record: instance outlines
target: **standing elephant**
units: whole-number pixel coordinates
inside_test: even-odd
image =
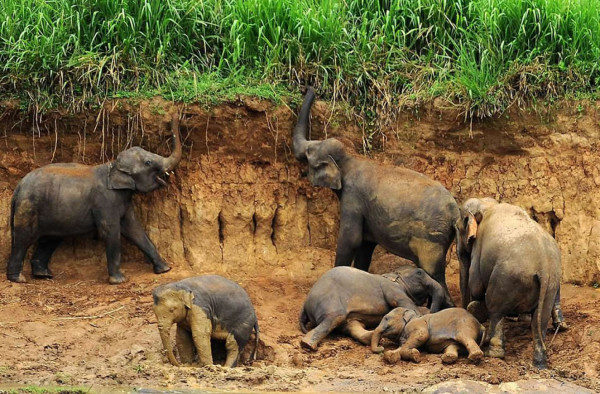
[[[398,349],[386,352],[384,356],[387,362],[394,363],[401,359],[409,361],[420,362],[420,353],[418,348],[423,347],[431,353],[443,353],[442,362],[449,364],[457,361],[459,349],[464,347],[468,352],[468,359],[474,362],[478,362],[484,357],[478,343],[483,340],[485,330],[473,315],[461,308],[451,308],[419,317],[414,311],[400,307],[393,310],[384,317],[379,325],[375,330],[372,337],[371,348],[373,352],[380,353],[384,351],[383,347],[378,346],[382,336],[392,339],[401,344]]]
[[[370,265],[373,251],[378,244],[394,254],[412,261],[441,284],[445,292],[445,307],[454,306],[446,285],[445,277],[446,253],[455,238],[454,223],[460,217],[458,205],[450,193],[439,183],[419,173],[403,168],[379,164],[359,156],[340,139],[330,138],[323,141],[307,141],[310,110],[315,97],[314,90],[309,86],[293,134],[293,153],[298,160],[308,162],[308,177],[312,185],[333,188],[340,201],[340,223],[336,253],[335,266],[350,266],[354,260],[354,267],[367,271]]]
[[[432,310],[438,311],[444,300],[444,291],[440,284],[434,280],[420,268],[406,267],[395,273],[376,275],[355,268],[342,266],[333,268],[327,272],[317,281],[308,294],[300,316],[300,329],[306,334],[301,341],[301,346],[316,352],[319,342],[336,328],[367,346],[370,342],[372,333],[364,328],[374,328],[384,315],[392,309],[400,306],[415,310],[431,296],[432,302]],[[310,332],[306,326],[310,322],[314,328]]]
[[[461,218],[456,224],[458,236],[457,249],[461,266],[461,288],[464,305],[481,321],[490,317],[490,345],[486,355],[503,358],[505,353],[504,348],[503,319],[508,314],[532,313],[531,328],[534,341],[533,365],[541,369],[547,367],[546,347],[544,343],[546,328],[554,308],[558,324],[562,324],[562,314],[558,300],[561,272],[560,254],[556,241],[522,209],[516,206],[497,202],[491,199],[468,199],[461,209]]]
[[[126,280],[121,271],[121,234],[141,249],[157,274],[166,272],[171,269],[162,258],[136,218],[132,204],[133,192],[149,192],[166,185],[164,177],[177,166],[182,156],[178,116],[172,115],[172,131],[175,144],[173,153],[168,157],[163,157],[134,146],[118,154],[116,161],[95,166],[89,166],[72,163],[68,164],[51,164],[32,171],[19,182],[12,197],[10,222],[12,239],[11,252],[7,266],[7,276],[10,281],[26,282],[22,271],[24,258],[30,245],[37,243],[31,261],[33,278],[53,278],[48,266],[51,256],[64,237],[96,231],[105,241],[110,284],[122,283]]]
[[[255,346],[251,358],[255,359],[259,341],[259,328],[254,308],[245,290],[233,281],[217,275],[208,275],[186,279],[157,287],[153,292],[154,310],[157,318],[159,333],[170,363],[180,367],[180,362],[175,358],[170,337],[170,330],[173,324],[177,324],[176,339],[176,346],[182,363],[191,364],[197,354],[200,365],[213,365],[211,339],[224,340],[227,354],[224,366],[233,367],[237,364],[240,354],[248,342],[253,329],[256,335]]]

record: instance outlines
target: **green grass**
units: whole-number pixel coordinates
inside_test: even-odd
[[[248,94],[275,100],[297,92],[296,86],[309,82],[317,85],[325,98],[348,101],[373,128],[389,118],[405,103],[443,97],[463,105],[467,116],[486,117],[500,114],[513,104],[524,105],[534,99],[554,99],[568,95],[597,94],[600,81],[600,0],[172,0],[0,0],[0,96],[21,98],[39,111],[58,105],[75,108],[112,97],[159,94],[177,100],[213,102],[240,94]]]

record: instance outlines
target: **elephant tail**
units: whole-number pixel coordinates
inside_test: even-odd
[[[482,347],[485,343],[486,342],[487,330],[485,326],[481,324],[480,325],[480,335],[478,339],[479,348],[480,347]]]
[[[251,361],[255,361],[256,360],[257,352],[259,344],[259,329],[258,322],[257,318],[254,325],[255,337],[255,344],[251,357]]]
[[[304,305],[299,319],[299,323],[301,331],[306,334],[308,331],[307,327],[306,326],[309,321],[310,321],[308,316],[305,310]]]
[[[14,219],[16,203],[17,197],[19,193],[20,185],[19,183],[16,188],[13,194],[11,201],[10,221],[11,241],[11,247],[12,247],[15,241],[14,226]]]

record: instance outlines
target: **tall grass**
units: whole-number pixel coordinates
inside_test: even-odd
[[[53,105],[79,104],[122,91],[140,91],[167,87],[172,91],[182,84],[176,79],[212,75],[227,81],[268,82],[281,85],[316,83],[327,96],[349,101],[370,118],[384,118],[406,100],[426,100],[439,95],[463,104],[468,115],[483,117],[500,113],[514,102],[524,103],[533,98],[556,97],[566,93],[596,92],[600,81],[600,0],[204,0],[0,0],[0,93],[28,98],[38,106],[43,101]]]

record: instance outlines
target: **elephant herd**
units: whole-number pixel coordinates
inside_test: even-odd
[[[419,173],[407,169],[379,164],[356,154],[351,142],[340,138],[312,141],[308,139],[309,117],[316,92],[308,87],[293,134],[293,153],[298,160],[308,163],[308,179],[314,185],[333,189],[340,201],[340,222],[334,267],[319,278],[308,294],[300,314],[300,329],[305,333],[299,346],[316,352],[319,342],[334,330],[349,335],[378,353],[385,351],[380,342],[383,336],[401,345],[384,353],[384,359],[392,364],[401,359],[419,362],[419,349],[442,354],[442,362],[449,363],[456,361],[460,350],[466,350],[471,361],[478,362],[484,355],[480,347],[487,343],[486,356],[504,358],[504,317],[530,314],[534,348],[533,363],[537,368],[547,368],[545,337],[550,318],[557,330],[566,327],[560,306],[560,253],[556,241],[521,208],[489,198],[469,199],[459,206],[450,192],[439,183]],[[31,259],[32,277],[51,278],[49,259],[64,237],[95,231],[105,242],[110,284],[125,282],[120,268],[122,235],[141,249],[157,274],[171,270],[137,220],[132,205],[134,192],[149,192],[166,185],[166,179],[182,158],[178,116],[174,115],[171,123],[175,147],[170,157],[162,157],[137,147],[122,151],[114,162],[93,166],[74,164],[51,164],[30,172],[17,184],[11,203],[11,252],[7,266],[7,279],[24,283],[23,263],[28,247],[36,245]],[[206,275],[160,286],[153,291],[153,305],[162,342],[170,362],[175,365],[194,363],[212,364],[211,339],[223,340],[227,351],[226,366],[235,366],[242,351],[255,331],[254,356],[259,342],[259,330],[255,311],[246,292],[236,283],[217,275]],[[377,244],[396,255],[413,261],[418,267],[403,267],[392,273],[377,275],[367,273]],[[456,308],[445,282],[446,255],[455,240],[460,267],[461,308]],[[175,343],[179,361],[175,356],[169,333],[172,324],[177,324]],[[430,313],[421,314],[426,303]],[[489,320],[488,330],[481,325]]]

